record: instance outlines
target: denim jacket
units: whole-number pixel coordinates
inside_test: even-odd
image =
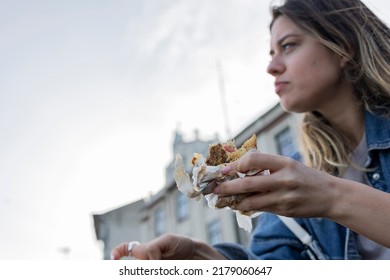
[[[269,213],[263,213],[259,217],[251,237],[248,249],[236,244],[223,243],[214,246],[217,250],[229,259],[309,259],[306,249],[303,245],[295,236],[281,221],[276,215]],[[382,118],[366,112],[365,117],[365,128],[367,145],[369,154],[366,165],[371,171],[366,173],[370,185],[385,192],[390,192],[390,119]],[[355,233],[347,228],[340,225],[328,219],[320,218],[299,218],[294,219],[305,228],[319,244],[326,258],[331,259],[361,259],[357,246]]]

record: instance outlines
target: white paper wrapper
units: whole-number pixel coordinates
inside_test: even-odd
[[[232,203],[238,202],[242,195],[240,195],[224,198],[220,201],[218,195],[214,194],[212,191],[219,183],[237,178],[244,178],[245,176],[262,175],[270,175],[268,170],[263,171],[255,170],[247,172],[246,174],[237,172],[233,172],[223,176],[220,171],[223,167],[223,165],[219,166],[208,166],[205,162],[203,155],[199,154],[196,155],[197,159],[194,167],[191,182],[190,175],[185,170],[185,166],[182,158],[180,154],[176,154],[174,177],[178,188],[182,193],[191,198],[198,200],[203,196],[207,199],[209,208],[225,208],[222,200],[227,200],[228,206]],[[250,232],[252,228],[252,219],[260,214],[260,212],[251,211],[245,213],[235,210],[233,210],[236,214],[237,221],[240,228]]]

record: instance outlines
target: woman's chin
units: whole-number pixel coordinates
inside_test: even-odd
[[[281,106],[283,109],[284,110],[288,112],[295,112],[293,107],[291,103],[286,101],[285,99],[281,98],[280,102]]]
[[[288,102],[283,102],[283,100],[280,101],[281,107],[282,107],[284,111],[292,113],[304,113],[308,111],[308,110],[305,109],[304,106],[298,106],[297,104],[293,104]]]

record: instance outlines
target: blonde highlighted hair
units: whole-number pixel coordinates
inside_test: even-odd
[[[281,15],[287,16],[298,26],[307,33],[316,38],[327,47],[342,57],[348,59],[342,77],[352,83],[355,93],[366,109],[377,114],[390,117],[390,29],[367,7],[360,0],[286,0],[283,5],[272,7],[273,20],[271,24],[271,28],[275,19]],[[319,112],[309,112],[304,115],[302,123],[302,134],[303,156],[308,165],[335,175],[340,175],[343,168],[350,164],[349,155],[350,151],[343,136],[335,130]]]

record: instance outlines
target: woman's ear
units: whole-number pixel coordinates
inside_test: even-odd
[[[349,51],[344,53],[340,53],[340,59],[339,64],[340,62],[340,67],[343,68],[347,67],[348,63],[354,60],[355,52],[354,48]]]
[[[340,59],[340,66],[341,68],[345,68],[347,64],[347,63],[349,60],[349,58],[345,56],[342,56]]]

